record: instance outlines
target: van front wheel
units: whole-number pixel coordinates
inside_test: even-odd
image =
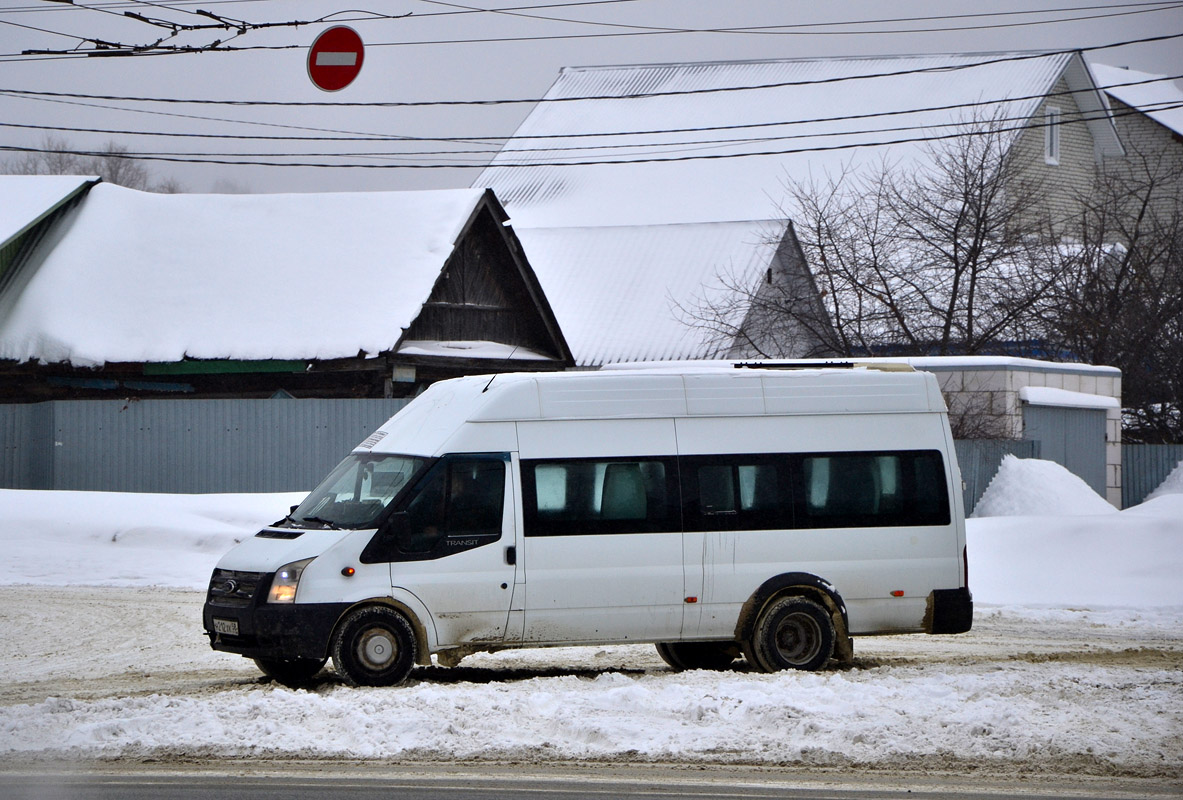
[[[416,643],[411,625],[402,614],[384,606],[369,606],[352,611],[342,622],[333,641],[332,656],[335,668],[344,680],[353,686],[389,686],[399,684],[408,676],[416,661]]]
[[[772,602],[761,616],[753,632],[750,646],[745,649],[757,667],[766,672],[788,669],[819,670],[827,664],[834,653],[836,638],[833,622],[827,609],[812,600],[798,596],[782,597]]]

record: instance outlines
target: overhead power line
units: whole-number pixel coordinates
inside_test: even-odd
[[[1085,52],[1183,38],[1183,32],[1158,35],[1060,51],[1042,51],[1006,54],[962,64],[944,65],[813,79],[775,82],[742,86],[733,86],[564,97],[405,101],[285,101],[178,98],[57,92],[1,87],[0,91],[8,94],[115,101],[191,105],[214,105],[280,107],[336,107],[381,108],[474,106],[577,102],[591,100],[633,100],[650,98],[752,91],[799,86],[826,85],[852,81],[903,76],[913,74],[952,73],[1002,63],[1024,61],[1075,52]]]
[[[166,137],[170,138],[281,141],[402,142],[491,144],[507,140],[561,140],[701,133],[716,131],[756,130],[770,128],[865,120],[944,111],[970,110],[978,108],[1045,98],[1070,97],[1094,90],[1068,90],[990,99],[962,103],[915,107],[865,113],[720,125],[569,133],[510,135],[506,134],[439,137],[380,134],[358,134],[335,136],[309,136],[151,131],[40,125],[28,123],[0,122],[0,127],[121,136]],[[1126,82],[1103,87],[1100,91],[1117,88],[1124,88],[1183,79],[1182,74]],[[603,149],[617,146],[591,143],[574,149]],[[147,112],[190,119],[191,115],[173,115],[166,112]],[[235,120],[199,117],[207,121],[240,122]],[[246,124],[276,125],[277,124],[242,121]],[[515,148],[515,152],[528,152],[529,148]],[[534,148],[534,150],[554,150],[559,148]],[[767,138],[795,138],[788,135]],[[901,130],[906,127],[880,129]],[[134,111],[139,109],[116,109]]]
[[[543,167],[568,167],[665,163],[789,155],[804,153],[840,151],[922,142],[932,142],[977,136],[1041,129],[1051,126],[1080,124],[1095,119],[1116,118],[1144,113],[1137,108],[1121,112],[1104,112],[1056,122],[1027,121],[1022,124],[971,131],[956,131],[945,134],[897,138],[877,141],[734,153],[711,153],[675,156],[567,161],[534,161],[491,163],[406,163],[390,164],[368,163],[282,162],[261,161],[243,157],[232,160],[221,157],[203,157],[191,154],[185,155],[119,153],[119,157],[128,159],[180,163],[250,166],[346,169],[467,169],[477,167],[504,169]],[[13,146],[0,146],[0,151],[19,153],[47,153],[84,156],[101,156],[109,153],[61,148],[33,148]],[[1183,102],[1162,105],[1157,110],[1172,110],[1183,108]]]
[[[1035,25],[1045,25],[1129,16],[1178,9],[1181,5],[1173,0],[1132,4],[1118,4],[957,15],[887,18],[877,20],[707,28],[682,28],[584,20],[517,13],[521,9],[570,6],[583,4],[556,4],[500,9],[490,9],[424,0],[442,5],[456,6],[458,10],[449,13],[476,13],[505,14],[560,23],[626,28],[604,33],[536,35],[386,42],[370,43],[368,47],[388,47],[560,40],[615,37],[690,34],[762,35],[875,35],[997,29]],[[0,59],[17,60],[48,58],[172,55],[184,53],[259,50],[278,50],[304,48],[305,44],[230,46],[227,42],[254,30],[283,27],[296,27],[327,21],[367,21],[392,17],[368,12],[341,12],[346,13],[367,13],[365,17],[339,17],[332,15],[315,20],[297,20],[255,23],[209,15],[224,24],[196,26],[171,25],[163,20],[151,20],[135,14],[132,18],[170,28],[173,34],[149,44],[123,44],[77,37],[80,42],[95,42],[95,48],[86,50],[27,49],[21,54],[2,54]],[[842,29],[836,30],[814,30],[842,25],[892,24],[909,21],[933,21],[1026,14],[1050,14],[1072,11],[1104,10],[1114,8],[1124,9],[1110,13],[1081,15],[1044,20],[923,28],[893,28],[875,31]],[[206,28],[224,28],[235,32],[230,38],[203,45],[181,45],[163,44],[183,30],[191,31]],[[76,6],[84,9],[99,10],[98,6]],[[433,16],[419,13],[418,18]]]
[[[224,152],[164,152],[146,151],[130,152],[128,157],[181,156],[211,158],[217,157],[236,158],[320,158],[438,156],[483,155],[488,156],[503,155],[511,157],[539,153],[597,152],[627,149],[669,153],[683,151],[691,147],[714,146],[723,147],[809,139],[842,137],[952,129],[981,128],[984,122],[992,125],[1029,120],[1030,115],[1016,115],[979,120],[947,121],[936,123],[877,128],[733,138],[668,141],[533,148],[466,150],[451,149],[434,151],[406,150],[393,152],[373,151],[338,152],[258,152],[246,153]],[[1183,107],[1183,101],[1147,104],[1138,108],[1143,114]],[[1104,111],[1076,116],[1067,122],[1091,121],[1108,117]],[[78,155],[88,155],[90,151],[77,151]],[[67,152],[44,149],[40,152]]]

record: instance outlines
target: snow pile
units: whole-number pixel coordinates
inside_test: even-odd
[[[607,671],[588,677],[573,675],[480,683],[419,682],[397,689],[350,689],[331,684],[310,692],[268,686],[196,696],[143,696],[86,701],[54,697],[35,704],[0,708],[1,753],[67,753],[74,757],[201,755],[207,758],[269,754],[306,757],[496,759],[612,759],[839,765],[924,757],[987,766],[1020,760],[1152,770],[1180,764],[1176,727],[1170,724],[1146,725],[1147,708],[1174,720],[1183,715],[1183,695],[1176,690],[1177,673],[1153,669],[1133,686],[1125,669],[1049,663],[990,664],[933,671],[922,666],[897,666],[817,673],[760,674],[695,672],[674,675],[659,669],[638,675]]]
[[[1181,461],[1160,485],[1146,497],[1147,501],[1173,494],[1183,494],[1183,461]]]
[[[1054,462],[1019,458],[1006,456],[966,526],[971,588],[977,602],[1009,605],[1170,606],[1183,604],[1183,584],[1177,578],[1183,571],[1183,494],[1174,495],[1118,512],[1076,476]]]
[[[292,505],[303,500],[304,493],[187,495],[17,490],[0,490],[0,544],[5,556],[0,562],[0,584],[147,586],[168,586],[205,589],[214,565],[225,551],[263,526],[284,516]]]
[[[1183,494],[1164,497],[1121,512],[1075,516],[1018,516],[975,519],[967,521],[970,585],[977,603],[1013,605],[1044,605],[1062,607],[1124,607],[1183,606],[1183,505]]]
[[[1116,509],[1101,497],[1080,478],[1055,462],[1033,459],[1022,459],[1007,454],[974,510],[973,517],[1086,515],[1115,513]]]

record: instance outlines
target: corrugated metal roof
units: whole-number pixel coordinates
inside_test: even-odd
[[[575,68],[566,69],[475,185],[493,187],[514,218],[515,227],[671,223],[772,218],[786,215],[778,206],[786,176],[801,179],[837,171],[854,157],[864,163],[887,154],[883,142],[949,133],[955,124],[972,121],[976,113],[1028,119],[1075,55],[1054,54],[1017,58],[1018,53],[877,58],[793,60]],[[925,157],[922,142],[893,145],[890,159],[904,163]],[[605,161],[632,161],[626,164],[590,164]]]
[[[766,220],[723,223],[521,229],[516,232],[578,364],[586,366],[626,361],[714,358],[726,353],[728,343],[718,342],[709,332],[684,323],[677,305],[692,306],[708,294],[723,291],[716,276],[723,272],[745,285],[755,286],[772,261],[787,224],[783,221]]]
[[[1098,84],[1107,94],[1134,108],[1140,109],[1148,116],[1176,133],[1183,135],[1183,92],[1176,83],[1165,76],[1097,64],[1089,64]],[[1154,81],[1133,86],[1121,85],[1145,82]]]

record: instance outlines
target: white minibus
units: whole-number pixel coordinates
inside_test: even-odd
[[[522,647],[652,643],[673,669],[723,669],[742,659],[755,670],[820,669],[833,659],[852,659],[851,636],[908,632],[955,633],[969,631],[972,618],[960,477],[943,399],[932,374],[896,368],[742,368],[726,365],[630,370],[486,375],[437,382],[354,449],[297,508],[223,556],[212,576],[202,619],[213,649],[252,657],[263,673],[296,686],[318,673],[330,657],[342,680],[357,686],[401,683],[416,664],[456,665],[467,653]]]

